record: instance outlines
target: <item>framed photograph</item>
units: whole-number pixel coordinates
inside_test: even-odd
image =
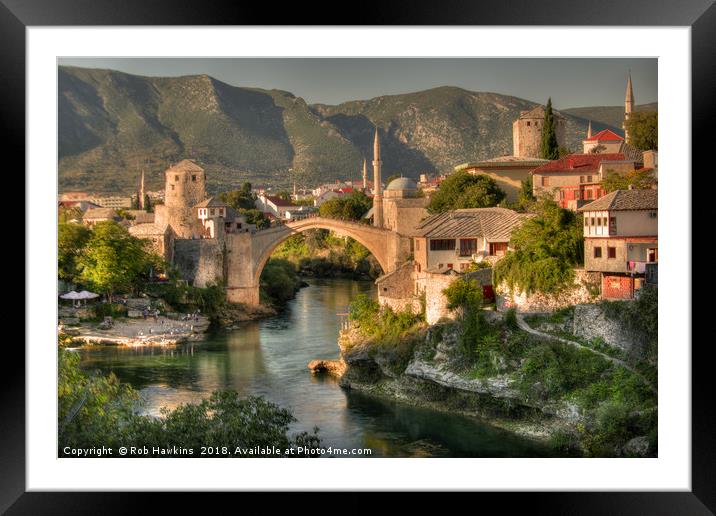
[[[531,510],[545,513],[712,514],[716,499],[709,473],[714,465],[713,413],[704,347],[692,346],[692,205],[692,162],[706,151],[713,103],[716,13],[711,1],[602,3],[598,9],[569,3],[414,6],[407,12],[383,4],[377,20],[358,12],[354,25],[303,25],[268,12],[237,13],[235,6],[130,2],[120,10],[108,2],[3,2],[0,9],[2,116],[13,155],[24,156],[27,308],[25,349],[7,350],[14,365],[6,380],[1,461],[5,470],[0,508],[11,514],[58,512],[69,501],[83,513],[129,511],[133,496],[115,491],[418,491],[520,492]]]

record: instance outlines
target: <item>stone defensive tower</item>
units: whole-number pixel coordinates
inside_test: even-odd
[[[155,219],[159,222],[168,224],[173,230],[177,237],[186,239],[197,238],[202,234],[202,228],[194,207],[206,198],[205,184],[206,180],[206,175],[204,170],[191,160],[185,159],[165,171],[165,201],[164,205],[157,206]]]
[[[545,111],[544,106],[538,106],[531,110],[521,111],[519,118],[513,122],[513,156],[527,158],[541,158],[541,142]],[[565,146],[565,131],[566,119],[553,110],[557,140],[559,146]]]
[[[380,144],[378,132],[378,128],[376,126],[374,141],[374,158],[373,162],[374,172],[373,197],[373,212],[374,226],[378,228],[383,228],[383,202],[382,195],[381,172],[382,162],[380,156]]]

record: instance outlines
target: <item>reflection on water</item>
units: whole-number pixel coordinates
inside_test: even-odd
[[[190,343],[170,349],[151,347],[125,348],[112,347],[82,349],[83,368],[111,371],[141,391],[146,413],[159,414],[161,407],[173,408],[182,403],[196,402],[217,389],[234,389],[244,395],[260,395],[292,411],[298,420],[293,430],[309,430],[318,425],[323,445],[344,448],[372,447],[374,455],[400,457],[415,456],[544,456],[549,453],[540,446],[470,419],[373,399],[352,391],[343,391],[333,376],[312,375],[307,368],[308,361],[318,358],[338,358],[337,339],[341,320],[352,298],[359,293],[374,293],[373,283],[334,279],[310,281],[310,286],[301,290],[285,311],[276,317],[243,325],[240,329],[209,334],[205,341]]]

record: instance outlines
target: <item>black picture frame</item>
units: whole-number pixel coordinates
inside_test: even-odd
[[[355,12],[338,15],[340,5],[322,6],[296,5],[294,9],[277,9],[275,5],[216,1],[211,4],[197,0],[0,0],[0,125],[3,129],[5,153],[18,158],[17,170],[25,168],[25,30],[27,26],[94,25],[293,25],[297,24],[356,25],[427,25],[690,26],[692,31],[692,142],[694,169],[701,163],[705,165],[709,153],[716,87],[716,9],[712,0],[650,1],[601,0],[597,2],[506,0],[498,2],[468,2],[457,0],[398,2],[382,2],[356,7]],[[711,376],[712,366],[707,354],[711,338],[692,345],[692,488],[691,492],[485,493],[480,497],[515,508],[515,504],[524,505],[530,513],[565,514],[712,514],[716,509],[716,482],[713,477],[716,454]],[[144,506],[149,495],[140,493],[25,493],[25,350],[16,345],[5,345],[3,357],[13,365],[3,370],[0,409],[0,466],[2,473],[0,484],[0,510],[12,514],[126,514]],[[186,507],[186,494],[161,494],[161,502],[165,511],[176,505]],[[698,321],[708,307],[699,308],[695,298],[690,299],[692,280],[685,277],[685,302],[692,302],[694,321]],[[691,343],[689,334],[679,345],[686,350]],[[357,494],[342,496],[344,506]],[[701,218],[693,216],[695,234]],[[692,207],[705,206],[694,198]],[[689,170],[669,172],[690,175]],[[30,204],[29,192],[25,192],[25,201]],[[708,174],[712,166],[700,171]]]

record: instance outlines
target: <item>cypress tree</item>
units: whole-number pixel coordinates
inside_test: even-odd
[[[545,116],[543,126],[541,145],[541,158],[544,159],[554,160],[559,158],[559,151],[556,133],[556,125],[552,109],[551,96],[548,100],[545,110]]]

